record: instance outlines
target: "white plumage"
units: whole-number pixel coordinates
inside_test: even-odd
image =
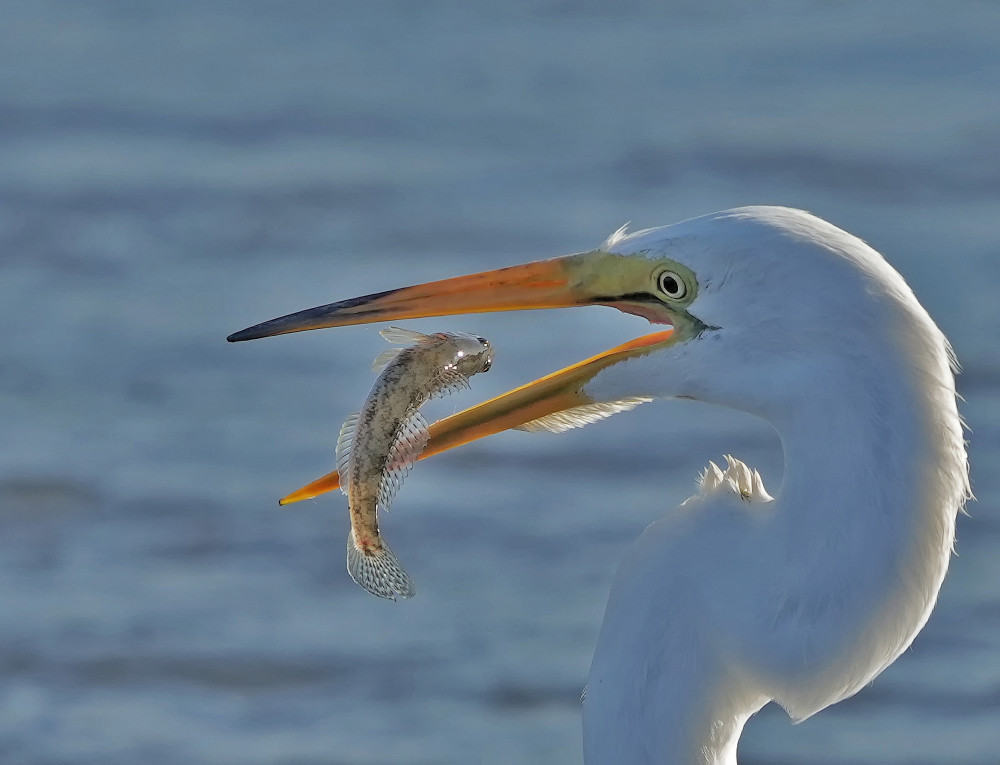
[[[614,243],[616,253],[667,254],[696,273],[701,291],[688,310],[713,329],[695,339],[599,372],[586,391],[599,399],[628,395],[683,396],[756,413],[771,423],[781,436],[786,463],[782,485],[770,502],[756,473],[735,460],[723,471],[710,464],[700,493],[650,526],[633,547],[616,576],[591,669],[584,709],[585,760],[589,765],[619,763],[735,763],[737,739],[747,718],[772,699],[798,721],[858,691],[905,650],[928,618],[944,576],[953,543],[955,518],[969,493],[966,455],[956,402],[951,351],[945,339],[899,275],[878,254],[860,240],[806,213],[780,208],[744,208],[626,237]]]
[[[769,502],[773,500],[764,487],[762,478],[757,470],[749,468],[746,464],[730,455],[725,455],[727,466],[724,471],[714,461],[710,461],[708,466],[699,476],[700,493],[688,501],[709,497],[715,494],[729,494],[749,503]]]

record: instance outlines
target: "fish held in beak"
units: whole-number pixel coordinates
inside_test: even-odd
[[[655,323],[675,325],[674,315],[655,291],[655,264],[644,257],[596,250],[358,297],[294,313],[255,325],[229,336],[230,343],[307,330],[387,321],[460,314],[595,305],[604,305],[642,316]],[[675,343],[684,333],[673,328],[640,337],[432,424],[430,439],[421,459],[509,428],[558,430],[589,422],[632,407],[648,398],[619,402],[596,402],[584,392],[585,385],[603,368]],[[339,476],[335,471],[282,498],[282,505],[317,496],[339,487]]]
[[[585,424],[631,408],[651,399],[639,396],[610,402],[597,402],[585,393],[584,387],[597,373],[611,365],[667,347],[676,342],[674,329],[670,329],[641,337],[546,376],[436,422],[429,427],[429,438],[420,460],[507,429],[561,430]],[[340,475],[333,471],[282,498],[278,503],[283,506],[314,497],[340,488]]]

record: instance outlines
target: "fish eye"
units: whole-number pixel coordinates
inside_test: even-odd
[[[480,342],[484,347],[489,348],[490,344],[488,340],[480,336],[476,336],[476,340]]]
[[[681,300],[687,293],[687,287],[682,277],[673,271],[665,270],[659,274],[657,282],[660,291],[669,298],[675,300]]]

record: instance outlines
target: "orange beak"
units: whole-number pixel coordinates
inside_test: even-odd
[[[363,296],[309,309],[267,321],[232,334],[226,339],[236,342],[307,330],[406,319],[461,314],[530,309],[566,307],[597,302],[584,288],[585,263],[591,252],[516,266]]]
[[[393,320],[470,313],[604,304],[666,324],[674,324],[673,317],[651,290],[652,274],[649,260],[594,251],[368,295],[302,311],[256,325],[228,337],[234,342],[305,330]],[[420,459],[507,429],[515,428],[555,413],[597,403],[583,389],[599,371],[620,362],[672,345],[680,339],[678,332],[670,329],[644,336],[556,372],[430,425],[430,439]],[[339,475],[334,471],[279,500],[282,505],[313,497],[340,487]]]

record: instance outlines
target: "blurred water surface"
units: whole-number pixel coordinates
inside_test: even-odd
[[[744,415],[672,401],[562,436],[505,433],[424,464],[407,480],[388,530],[421,591],[415,601],[394,605],[365,596],[344,572],[345,512],[340,494],[280,512],[276,498],[330,468],[336,429],[369,389],[368,363],[384,346],[372,327],[310,333],[233,347],[223,341],[230,331],[289,311],[371,291],[592,247],[627,219],[644,228],[750,202],[807,208],[867,239],[894,262],[952,340],[961,360],[977,502],[960,521],[958,551],[938,608],[911,650],[860,695],[795,728],[770,707],[749,724],[740,751],[745,763],[997,763],[1000,734],[1000,377],[997,222],[1000,193],[1000,11],[994,3],[531,3],[95,2],[7,2],[0,12],[0,321],[0,758],[10,763],[575,763],[581,760],[579,697],[614,568],[642,527],[691,492],[696,471],[728,450],[758,466],[773,486],[782,471],[777,440],[766,426]],[[494,372],[475,379],[473,392],[435,404],[438,417],[643,332],[643,322],[598,308],[415,321],[413,328],[478,331],[499,348]]]

